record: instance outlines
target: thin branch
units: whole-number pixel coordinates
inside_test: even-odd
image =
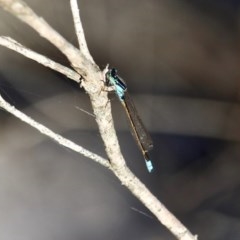
[[[71,10],[72,10],[73,18],[75,29],[76,34],[78,39],[79,47],[80,50],[83,54],[90,62],[95,63],[90,53],[87,45],[83,28],[80,16],[80,12],[78,6],[77,0],[70,0]]]
[[[54,29],[41,17],[38,16],[24,1],[20,0],[0,0],[0,7],[4,8],[4,9],[12,14],[31,27],[41,35],[42,37],[46,39],[59,49],[69,60],[74,66],[81,66],[81,69],[79,69],[81,75],[85,75],[87,71],[86,66],[85,68],[86,61],[84,61],[85,58],[82,53],[64,38]]]
[[[60,64],[46,57],[27,48],[11,38],[10,37],[0,36],[0,45],[4,46],[25,56],[28,58],[33,60],[39,63],[56,71],[61,73],[71,79],[77,82],[78,83],[80,83],[80,75],[71,69]]]
[[[182,240],[197,240],[198,236],[197,235],[193,236],[191,232],[168,210],[148,189],[127,167],[126,168],[113,171],[115,175],[119,178],[123,185],[125,185],[133,194],[137,198],[154,214],[161,223],[165,226],[175,235],[177,239]]]
[[[25,114],[18,110],[3,99],[1,95],[0,96],[0,107],[2,108],[22,121],[27,123],[29,125],[36,129],[43,134],[49,137],[60,144],[61,145],[81,154],[86,157],[91,159],[105,167],[110,168],[110,164],[108,160],[101,157],[96,154],[93,153],[82,147],[54,132],[48,128],[34,120]]]

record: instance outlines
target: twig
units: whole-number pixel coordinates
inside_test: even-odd
[[[0,107],[2,108],[16,117],[22,121],[27,123],[29,125],[36,129],[43,134],[49,137],[60,144],[61,145],[66,147],[76,152],[80,153],[86,157],[91,159],[98,163],[99,163],[105,167],[110,168],[110,165],[108,160],[101,157],[96,154],[93,153],[82,147],[54,132],[48,128],[34,120],[25,114],[18,110],[3,99],[1,95],[0,96]]]
[[[11,38],[10,37],[0,36],[0,45],[4,46],[17,52],[25,56],[26,57],[35,61],[58,72],[59,72],[78,83],[80,83],[80,75],[71,69],[60,64],[46,57],[27,48]]]
[[[73,18],[75,29],[76,34],[78,39],[79,47],[80,50],[86,58],[87,59],[91,62],[94,63],[94,61],[88,49],[85,37],[84,31],[82,25],[80,16],[80,12],[78,6],[77,0],[70,0],[71,10],[72,10]]]
[[[119,178],[123,185],[125,185],[133,194],[137,198],[152,212],[161,223],[165,226],[175,235],[177,239],[182,240],[197,240],[197,235],[193,236],[191,232],[168,210],[148,189],[127,167],[125,169],[121,169],[115,170],[113,171],[115,175]]]
[[[0,0],[0,7],[4,8],[4,9],[12,14],[31,27],[36,31],[44,38],[46,39],[59,49],[69,60],[72,64],[77,66],[81,65],[81,69],[79,69],[81,75],[85,75],[87,71],[86,63],[85,58],[82,53],[64,38],[46,22],[43,18],[38,16],[24,1],[20,0]]]

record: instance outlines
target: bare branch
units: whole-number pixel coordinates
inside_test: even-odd
[[[2,108],[13,115],[21,120],[21,121],[25,122],[43,134],[49,137],[60,144],[61,145],[81,154],[108,168],[110,168],[110,166],[109,161],[91,152],[84,148],[65,138],[60,135],[55,133],[51,130],[43,125],[34,120],[25,114],[18,110],[3,99],[1,95],[0,96],[0,107]]]
[[[39,63],[56,71],[61,73],[71,79],[79,83],[80,83],[80,75],[71,69],[64,66],[58,63],[57,63],[50,59],[46,57],[27,48],[11,38],[10,37],[0,36],[0,45],[4,46],[21,54]]]
[[[44,38],[46,39],[59,49],[69,60],[74,66],[81,66],[81,69],[78,70],[81,71],[81,75],[85,75],[87,71],[86,66],[85,68],[86,63],[84,60],[85,58],[81,52],[71,44],[64,38],[55,30],[42,18],[37,15],[24,1],[20,0],[0,0],[0,6],[27,24],[40,34]]]
[[[74,23],[76,35],[77,35],[79,46],[79,48],[82,53],[90,62],[94,63],[94,61],[89,51],[86,41],[84,31],[82,25],[81,19],[80,16],[80,12],[78,6],[77,0],[70,0],[71,8],[73,16]]]
[[[197,240],[197,235],[193,236],[189,230],[166,208],[147,188],[128,168],[124,168],[126,169],[119,169],[114,171],[114,174],[121,180],[122,184],[126,186],[148,209],[154,214],[161,223],[165,226],[180,240]]]

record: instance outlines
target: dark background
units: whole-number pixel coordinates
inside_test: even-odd
[[[151,154],[155,168],[154,174],[148,174],[141,155],[129,131],[126,118],[116,97],[112,93],[113,112],[121,147],[130,168],[149,188],[194,234],[198,234],[200,239],[211,240],[240,239],[240,152],[239,144],[240,134],[240,117],[239,100],[240,96],[239,65],[239,1],[173,0],[120,0],[80,0],[79,4],[82,20],[90,50],[95,60],[102,69],[108,64],[118,68],[120,75],[127,81],[129,90],[134,99],[139,112],[154,141],[154,149]],[[0,112],[0,239],[9,240],[52,240],[107,239],[111,240],[130,239],[146,240],[153,239],[174,239],[172,235],[127,191],[109,171],[87,159],[55,143],[4,111]],[[89,100],[85,92],[69,79],[30,60],[8,49],[0,47],[0,91],[4,98],[35,119],[92,151],[105,157],[104,148],[93,117],[84,111],[92,112]],[[61,53],[22,22],[0,9],[0,35],[10,36],[24,45],[65,65],[70,65]],[[77,46],[71,14],[69,1],[57,0],[28,0],[27,2],[37,14],[44,18],[67,39]]]

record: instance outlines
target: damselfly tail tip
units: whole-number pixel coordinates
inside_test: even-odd
[[[148,170],[149,173],[153,172],[154,169],[153,166],[152,162],[149,160],[145,160],[146,166]]]

